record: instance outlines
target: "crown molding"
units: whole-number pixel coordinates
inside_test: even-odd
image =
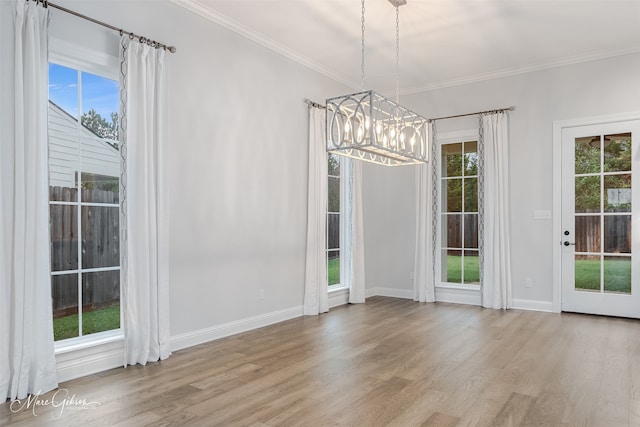
[[[640,53],[640,47],[635,47],[611,51],[611,50],[597,52],[573,56],[568,58],[543,64],[533,64],[492,72],[484,73],[431,83],[421,86],[401,90],[401,95],[408,95],[431,91],[439,89],[469,84],[478,82],[524,74],[539,71],[593,61],[631,54]]]
[[[274,40],[222,14],[204,6],[198,0],[169,0],[172,2],[208,20],[217,24],[294,61],[335,81],[353,89],[359,89],[359,84],[341,75]],[[519,75],[538,71],[631,54],[640,53],[640,46],[625,49],[601,51],[583,54],[541,64],[533,64],[517,67],[434,82],[423,85],[407,88],[400,91],[400,95],[411,95],[445,88],[465,85],[495,79]]]
[[[360,86],[343,76],[332,71],[324,66],[272,39],[222,14],[202,5],[198,1],[192,0],[170,0],[171,2],[188,10],[204,18],[238,34],[291,60],[348,87],[355,89]]]

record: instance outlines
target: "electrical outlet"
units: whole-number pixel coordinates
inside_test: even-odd
[[[525,281],[525,288],[532,288],[532,279],[530,278],[526,278]]]

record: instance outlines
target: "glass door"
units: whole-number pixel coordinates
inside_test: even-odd
[[[640,173],[637,172],[638,140],[640,133],[640,121],[630,121],[564,129],[562,135],[562,234],[560,242],[562,246],[562,310],[567,311],[627,317],[640,317],[640,291],[637,287],[638,270],[634,250],[638,250],[638,227],[632,227],[638,216],[638,196]]]

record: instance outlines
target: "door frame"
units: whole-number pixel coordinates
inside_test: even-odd
[[[552,312],[561,313],[561,275],[562,271],[561,267],[562,257],[561,249],[562,235],[562,129],[584,126],[599,125],[634,120],[640,120],[640,111],[635,112],[623,113],[564,120],[553,121],[553,236],[552,240],[553,248],[553,283]]]

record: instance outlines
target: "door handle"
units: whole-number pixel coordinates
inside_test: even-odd
[[[563,244],[564,246],[568,246],[573,245],[575,246],[575,243],[571,243],[568,241],[564,241]]]

